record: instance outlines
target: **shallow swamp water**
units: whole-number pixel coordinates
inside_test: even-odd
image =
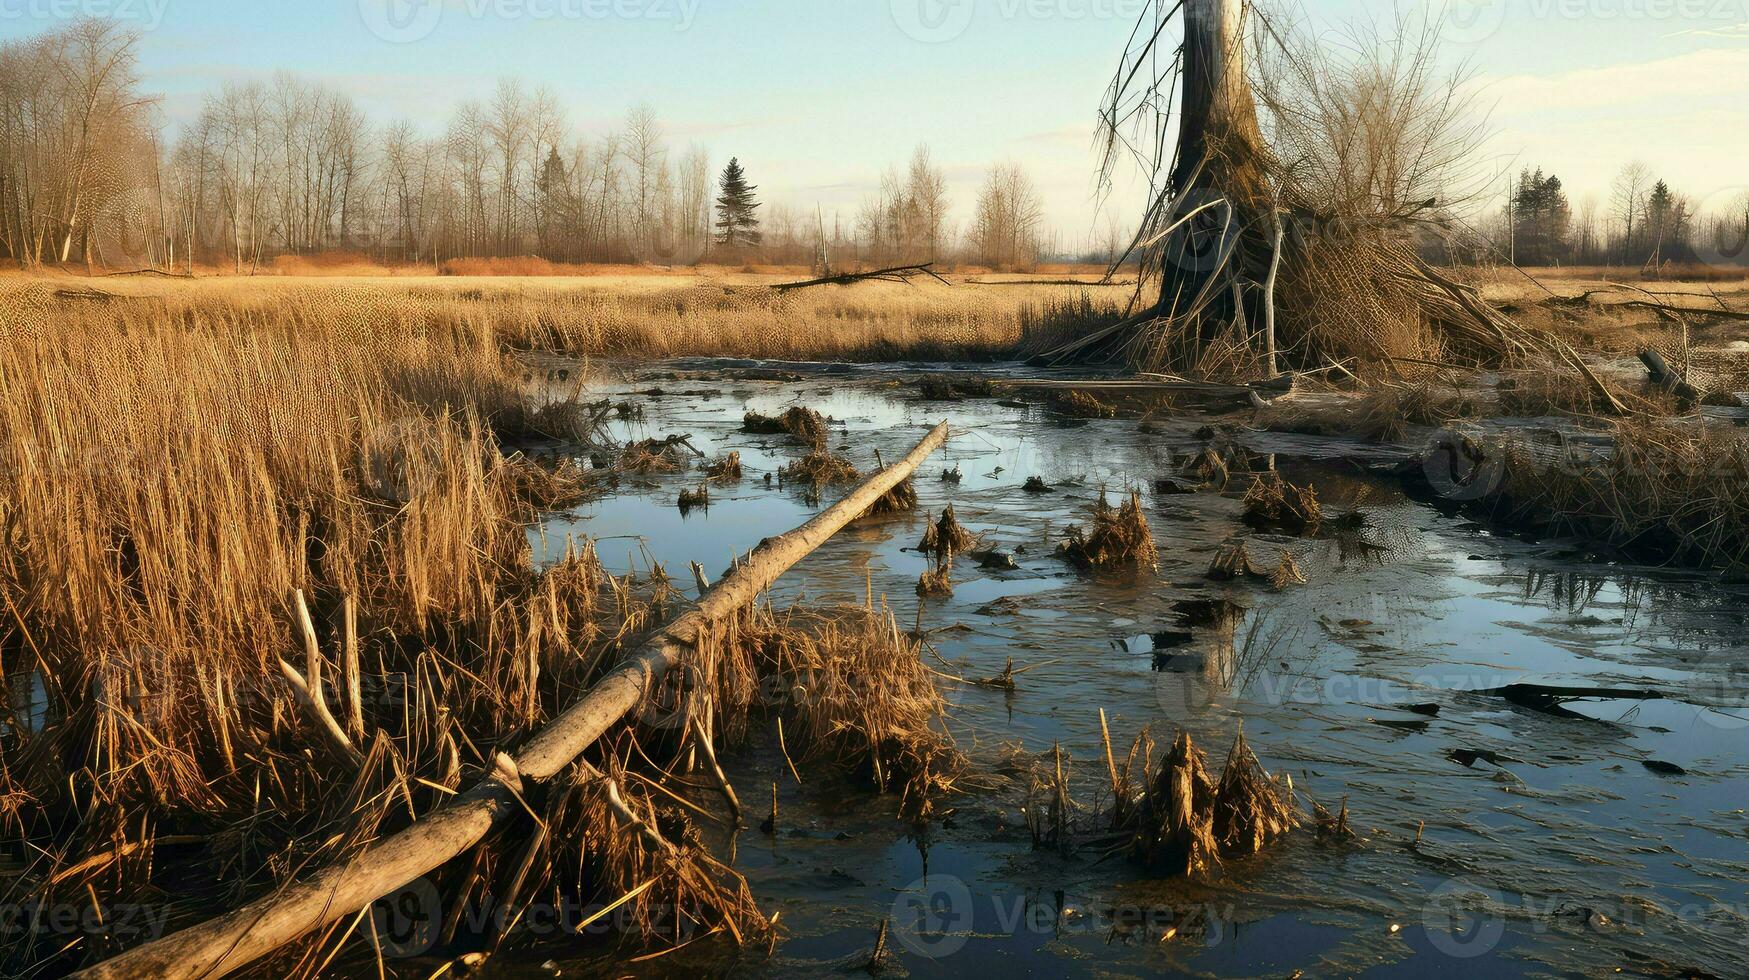
[[[1239,431],[1221,437],[1275,458],[1288,479],[1315,487],[1328,515],[1360,512],[1365,525],[1343,536],[1299,539],[1254,532],[1240,523],[1240,493],[1155,494],[1154,482],[1206,444],[1206,416],[1162,412],[1145,430],[1135,419],[1079,420],[990,400],[923,401],[903,367],[810,367],[681,362],[595,368],[591,397],[629,398],[645,412],[617,433],[629,439],[685,433],[706,456],[740,451],[745,479],[713,488],[709,508],[680,513],[677,496],[703,480],[699,472],[625,478],[616,493],[551,518],[531,533],[539,554],[562,552],[567,534],[591,536],[614,572],[662,566],[690,593],[692,560],[717,577],[736,554],[803,522],[819,507],[777,484],[776,470],[801,452],[788,438],[740,432],[743,413],[807,405],[832,418],[832,445],[864,470],[899,457],[936,421],[951,420],[954,438],[919,472],[917,512],[857,522],[783,578],[773,601],[859,602],[870,585],[913,624],[924,518],[949,503],[984,546],[1015,553],[1018,568],[997,571],[956,563],[953,596],[920,601],[941,673],[975,679],[1026,667],[1013,692],[941,679],[959,745],[994,785],[948,799],[953,814],[921,835],[896,819],[897,803],[802,762],[799,786],[766,730],[724,755],[729,774],[751,812],[732,861],[785,930],[774,956],[727,964],[681,953],[639,963],[553,945],[491,962],[497,976],[706,972],[764,975],[860,973],[884,919],[891,922],[889,975],[1429,976],[1744,975],[1749,958],[1749,589],[1682,573],[1595,563],[1567,543],[1503,536],[1408,498],[1376,469],[1402,460],[1401,451],[1309,437]],[[1105,710],[1119,760],[1143,725],[1164,743],[1182,726],[1219,766],[1240,728],[1263,763],[1333,810],[1346,799],[1360,843],[1339,848],[1305,830],[1204,882],[1155,878],[1098,851],[1033,850],[1011,752],[1067,755],[1078,826],[1097,834],[1108,788],[1098,711]],[[1102,489],[1140,488],[1161,557],[1159,573],[1088,577],[1051,554],[1069,524],[1081,522]],[[1310,583],[1280,592],[1261,582],[1215,583],[1204,574],[1219,546],[1241,536],[1262,565],[1291,548]],[[1481,692],[1514,684],[1658,691],[1662,699],[1581,700],[1551,713]],[[776,781],[781,815],[775,837],[757,829]],[[1054,488],[1046,494],[1021,489],[1035,475]]]

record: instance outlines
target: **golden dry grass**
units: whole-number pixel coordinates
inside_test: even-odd
[[[156,277],[0,279],[0,304],[16,289],[40,289],[70,305],[99,303],[155,311],[171,317],[188,314],[234,319],[285,320],[310,309],[373,310],[407,324],[462,333],[510,347],[586,356],[653,358],[714,355],[754,358],[807,359],[992,358],[1045,343],[1041,335],[1084,329],[1087,323],[1111,315],[1128,293],[1122,286],[869,284],[778,292],[768,287],[791,276],[739,273],[678,276],[641,273],[624,275],[518,277],[352,276],[166,279]]]
[[[0,702],[9,709],[0,730],[0,816],[11,839],[29,842],[23,874],[6,878],[2,901],[145,903],[183,922],[265,892],[299,871],[331,863],[437,805],[487,764],[494,748],[541,724],[587,684],[595,667],[664,600],[661,580],[638,587],[606,575],[586,542],[545,570],[533,567],[526,527],[540,509],[576,499],[588,490],[575,467],[547,469],[501,451],[497,434],[521,432],[539,408],[490,333],[364,303],[303,299],[271,309],[214,308],[180,298],[127,302],[57,296],[49,285],[7,289],[0,341],[0,601]],[[11,975],[47,953],[58,970],[114,951],[120,936],[65,946],[65,935],[9,946],[0,970]],[[311,682],[338,719],[338,732],[324,729],[298,682]]]

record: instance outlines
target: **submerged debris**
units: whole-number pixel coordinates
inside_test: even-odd
[[[1139,492],[1132,491],[1119,507],[1112,508],[1103,490],[1092,511],[1090,530],[1084,531],[1078,526],[1070,526],[1066,541],[1059,545],[1058,555],[1084,568],[1099,569],[1128,564],[1158,569],[1158,556],[1148,523],[1142,509]]]
[[[1285,480],[1278,472],[1272,470],[1256,475],[1244,499],[1244,522],[1255,528],[1297,535],[1315,533],[1324,519],[1315,490],[1309,487],[1299,487]]]
[[[1211,447],[1205,449],[1197,458],[1191,469],[1201,481],[1203,486],[1216,489],[1223,489],[1227,486],[1230,476],[1229,467],[1223,455]]]
[[[1053,492],[1053,488],[1040,477],[1036,476],[1031,476],[1025,482],[1022,488],[1024,492],[1036,494],[1045,494]]]
[[[756,412],[746,412],[743,422],[743,431],[758,434],[789,434],[807,445],[819,445],[824,443],[828,432],[826,419],[817,411],[801,406],[794,406],[778,417],[766,416]]]
[[[1252,556],[1246,542],[1241,540],[1224,544],[1218,551],[1207,574],[1209,578],[1218,581],[1249,579],[1268,582],[1277,591],[1294,586],[1307,584],[1307,579],[1291,550],[1283,549],[1277,563],[1273,568],[1258,565]]]
[[[981,377],[957,377],[945,375],[929,375],[918,380],[918,387],[922,399],[937,401],[958,401],[970,398],[991,398],[995,396],[995,386],[989,379]]]
[[[986,570],[1003,571],[1009,571],[1016,570],[1020,567],[1015,553],[992,549],[981,551],[972,552],[971,556],[979,562],[979,567]]]

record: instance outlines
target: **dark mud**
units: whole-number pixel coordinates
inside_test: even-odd
[[[922,621],[950,674],[980,679],[1036,664],[1010,691],[944,680],[960,745],[1000,786],[953,799],[954,814],[922,836],[896,821],[897,802],[849,789],[837,775],[803,766],[798,786],[766,731],[724,758],[743,799],[761,801],[737,843],[735,862],[788,934],[773,956],[726,968],[756,974],[856,974],[885,919],[891,919],[889,976],[1148,975],[1179,971],[1228,976],[1743,975],[1749,954],[1749,592],[1699,576],[1585,562],[1569,543],[1502,537],[1408,497],[1372,470],[1403,460],[1404,452],[1323,438],[1222,430],[1215,437],[1276,458],[1289,480],[1314,486],[1333,526],[1307,539],[1256,533],[1241,523],[1242,471],[1225,492],[1155,493],[1156,480],[1201,483],[1179,465],[1207,445],[1203,415],[1089,421],[988,400],[924,401],[901,368],[688,364],[648,365],[600,386],[605,397],[663,386],[620,435],[641,438],[687,433],[706,458],[740,451],[745,478],[712,487],[709,509],[681,513],[676,498],[701,480],[699,473],[628,477],[616,494],[547,521],[538,546],[562,551],[566,534],[590,535],[618,572],[660,562],[690,591],[689,561],[716,575],[737,555],[816,512],[799,492],[777,487],[777,471],[800,452],[788,438],[740,432],[743,414],[806,405],[833,419],[830,445],[864,470],[900,454],[942,417],[954,421],[955,438],[918,478],[919,510],[857,523],[786,576],[776,600],[860,600],[867,579],[911,621],[924,557],[913,552],[925,515],[950,502],[984,548],[1014,555],[1013,570],[956,564],[952,598],[922,600]],[[1098,709],[1105,709],[1119,753],[1145,724],[1162,740],[1183,726],[1218,760],[1241,727],[1262,761],[1333,809],[1346,797],[1361,844],[1338,849],[1303,831],[1261,856],[1231,863],[1216,881],[1154,880],[1114,858],[1033,850],[1008,752],[1066,750],[1081,828],[1097,833],[1104,774]],[[1093,578],[1052,556],[1065,526],[1083,519],[1102,488],[1141,490],[1160,555],[1160,571]],[[495,975],[546,975],[549,957],[567,976],[723,970],[724,961],[689,950],[639,964],[553,942],[492,960]],[[1205,574],[1223,544],[1242,539],[1262,566],[1291,549],[1310,584],[1277,591],[1265,582],[1213,583]],[[1523,684],[1660,691],[1662,699],[1568,701],[1563,714],[1534,710],[1482,692]],[[781,810],[774,837],[758,830],[775,779]],[[1024,491],[1031,476],[1052,486],[1050,495]]]

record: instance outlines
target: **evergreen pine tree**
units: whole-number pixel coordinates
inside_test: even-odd
[[[759,221],[754,212],[760,206],[752,194],[758,188],[748,184],[743,170],[736,159],[732,158],[720,177],[721,192],[717,200],[718,226],[717,243],[731,248],[746,245],[758,245],[763,237],[758,230]]]

